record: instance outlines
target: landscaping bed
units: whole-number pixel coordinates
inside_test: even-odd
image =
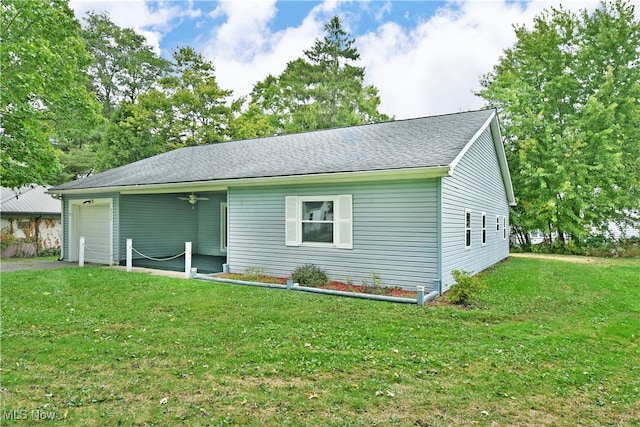
[[[373,286],[360,286],[336,281],[332,281],[324,285],[316,286],[317,288],[348,292],[367,294],[388,296],[406,298],[417,298],[417,292],[407,290],[397,287]],[[261,283],[286,285],[288,279],[264,275],[252,275],[233,273],[225,273],[214,276],[217,278]]]

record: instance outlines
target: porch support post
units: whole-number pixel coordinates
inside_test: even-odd
[[[85,258],[85,236],[80,236],[79,241],[79,266],[82,267],[84,266]]]
[[[126,242],[126,271],[131,273],[132,269],[132,252],[133,247],[132,243],[132,239],[127,239]]]
[[[185,242],[185,278],[190,278],[191,276],[192,253],[192,242]]]

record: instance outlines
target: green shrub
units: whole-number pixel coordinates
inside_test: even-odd
[[[376,272],[371,272],[372,285],[369,285],[367,279],[362,278],[361,290],[365,293],[371,294],[382,295],[386,294],[388,290],[387,288],[382,286],[381,280]]]
[[[487,287],[484,282],[479,276],[471,276],[471,272],[457,270],[453,270],[452,274],[457,283],[452,286],[446,294],[447,300],[451,303],[461,305],[468,306],[474,302],[479,294]]]
[[[327,284],[329,280],[326,272],[317,266],[313,264],[305,264],[305,265],[297,267],[292,274],[292,279],[294,283],[298,283],[305,286],[312,287],[318,287]]]
[[[59,248],[46,248],[48,249],[43,249],[39,251],[39,256],[44,257],[60,257],[61,255],[61,249]]]
[[[3,250],[7,248],[13,244],[15,240],[15,238],[14,234],[10,231],[8,227],[7,228],[3,228],[0,233],[0,249]]]

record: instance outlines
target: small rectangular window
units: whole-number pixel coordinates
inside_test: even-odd
[[[471,211],[469,210],[465,210],[465,248],[470,248],[471,246]]]
[[[505,216],[503,216],[503,239],[506,240],[507,238],[507,220]]]
[[[482,244],[483,246],[486,245],[487,241],[487,231],[486,214],[484,211],[482,214]]]
[[[496,233],[499,233],[500,231],[500,217],[498,214],[496,217]]]

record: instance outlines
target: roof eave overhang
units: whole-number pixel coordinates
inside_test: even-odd
[[[515,196],[503,142],[499,124],[497,112],[495,110],[486,121],[479,129],[451,163],[449,174],[453,175],[455,167],[470,148],[485,130],[488,126],[490,129],[500,168],[509,206],[516,206]]]
[[[114,193],[127,194],[145,194],[202,191],[223,191],[231,187],[267,186],[280,185],[312,184],[321,183],[325,184],[385,180],[396,180],[438,178],[449,174],[450,166],[436,166],[413,168],[347,172],[326,173],[286,176],[228,179],[204,181],[190,181],[171,183],[130,185],[102,187],[93,187],[78,189],[51,189],[47,193],[64,195]]]
[[[55,212],[34,212],[28,211],[30,212],[14,211],[4,211],[4,210],[0,212],[1,216],[6,218],[18,216],[38,217],[39,216],[61,216],[61,211]]]

